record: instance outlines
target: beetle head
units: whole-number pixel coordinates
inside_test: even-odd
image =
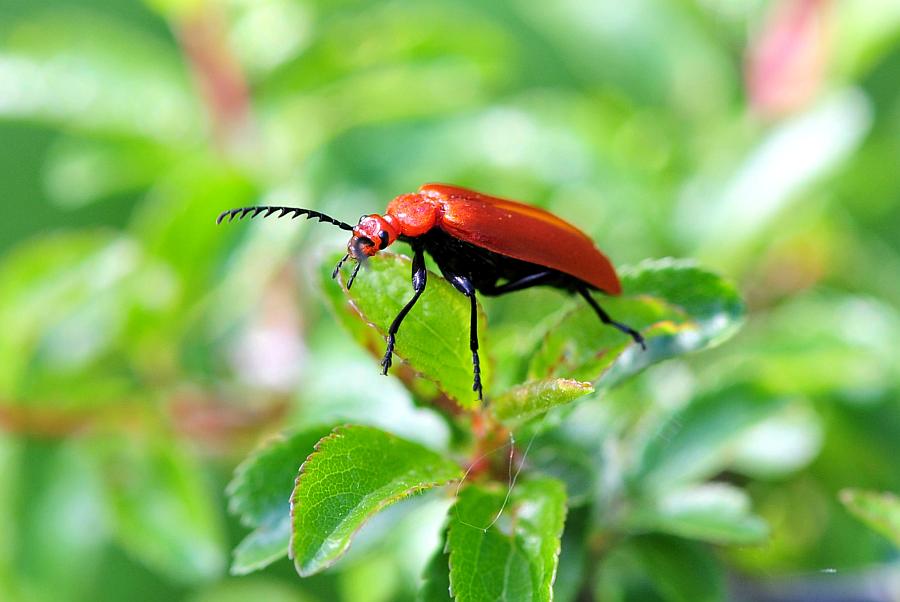
[[[357,226],[352,228],[353,235],[348,243],[348,253],[338,262],[332,274],[333,279],[337,276],[343,263],[351,257],[358,261],[347,283],[347,288],[350,289],[361,267],[369,257],[393,243],[398,238],[398,229],[394,226],[392,217],[373,214],[371,215],[362,215]]]
[[[383,217],[376,214],[362,216],[357,226],[353,228],[353,236],[348,244],[348,252],[358,260],[363,260],[392,244],[398,238],[398,232],[391,222],[390,217]]]

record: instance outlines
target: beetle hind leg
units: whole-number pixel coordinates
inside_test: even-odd
[[[483,286],[479,289],[482,294],[490,296],[498,296],[517,291],[523,290],[537,286],[548,285],[552,285],[558,278],[558,272],[551,270],[530,273],[516,280],[512,280],[501,285],[492,284],[488,286]]]
[[[633,339],[635,343],[639,344],[643,350],[646,350],[646,345],[644,337],[641,333],[629,326],[620,322],[613,320],[602,308],[590,294],[585,287],[581,286],[576,289],[577,291],[593,309],[603,323],[619,330],[628,335]]]

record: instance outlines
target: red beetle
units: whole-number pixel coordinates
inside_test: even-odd
[[[425,184],[415,193],[397,196],[388,206],[384,215],[363,215],[355,227],[316,211],[301,208],[266,206],[233,209],[222,213],[217,220],[271,215],[314,218],[331,223],[354,234],[348,244],[348,252],[335,267],[334,277],[345,260],[352,257],[358,262],[347,285],[349,289],[364,260],[398,240],[408,243],[413,250],[412,273],[413,296],[400,311],[389,327],[385,354],[381,364],[385,375],[391,365],[396,335],[403,320],[425,290],[427,277],[423,253],[431,255],[445,278],[471,301],[470,339],[474,373],[473,390],[482,398],[478,350],[476,291],[491,297],[540,285],[553,287],[581,295],[603,322],[629,334],[635,342],[646,348],[642,335],[631,327],[613,320],[592,297],[591,290],[597,290],[610,295],[620,295],[621,288],[616,272],[609,260],[595,246],[589,237],[573,225],[542,209],[458,187],[440,184]]]

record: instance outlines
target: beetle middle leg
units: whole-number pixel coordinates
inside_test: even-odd
[[[453,274],[442,269],[443,276],[459,291],[468,297],[470,301],[470,349],[472,353],[473,369],[473,385],[472,390],[476,392],[479,400],[483,400],[483,394],[480,373],[480,363],[478,351],[479,347],[478,340],[477,326],[478,318],[477,312],[476,289],[470,278],[464,276]]]
[[[394,350],[396,335],[403,320],[418,300],[421,295],[425,290],[427,282],[427,271],[425,265],[423,249],[419,248],[414,248],[414,255],[412,263],[412,273],[411,278],[414,291],[414,295],[403,307],[390,325],[387,336],[387,347],[381,365],[383,369],[382,374],[387,375],[389,369],[392,363],[392,355]]]

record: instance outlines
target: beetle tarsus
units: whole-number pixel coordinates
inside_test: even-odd
[[[473,351],[473,385],[472,390],[477,393],[479,402],[483,400],[483,396],[482,385],[480,375],[480,365],[477,351]]]
[[[647,348],[644,337],[636,330],[626,325],[611,319],[607,324],[614,327],[624,333],[630,336],[636,344],[638,344],[645,352]]]
[[[637,331],[629,327],[625,326],[627,333],[631,336],[635,343],[639,344],[642,350],[646,351],[647,347],[644,337]]]
[[[479,346],[478,342],[477,323],[477,306],[475,294],[473,289],[470,298],[471,309],[470,334],[470,349],[472,353],[473,365],[473,391],[477,392],[479,401],[483,400],[482,387],[480,373],[480,363],[478,351]]]
[[[392,357],[395,340],[394,334],[389,336],[385,354],[381,362],[382,370],[382,375],[387,375],[390,368],[392,364]]]

